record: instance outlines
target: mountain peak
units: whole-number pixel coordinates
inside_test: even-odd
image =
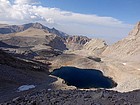
[[[6,26],[4,25],[0,25],[0,34],[7,34],[21,32],[26,30],[30,28],[38,29],[42,29],[45,30],[50,33],[55,34],[61,37],[63,37],[67,36],[67,34],[56,29],[54,27],[52,28],[51,29],[46,26],[45,26],[38,22],[34,22],[36,23],[31,23],[20,25],[6,25]]]
[[[52,30],[56,30],[53,26]]]
[[[37,23],[31,23],[25,24],[23,25],[25,29],[27,29],[31,27],[33,28],[42,29],[47,29],[47,27],[46,27],[40,23],[36,22]]]
[[[140,30],[140,21],[138,22],[137,23],[135,27],[136,28],[139,30]]]
[[[128,38],[130,39],[134,39],[135,38],[140,37],[140,21],[138,22],[137,23],[133,29],[129,34]]]
[[[37,23],[33,23],[33,26],[44,26],[40,23],[36,22]]]

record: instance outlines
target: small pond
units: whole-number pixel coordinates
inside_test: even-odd
[[[100,70],[92,69],[82,69],[74,67],[62,67],[58,69],[56,69],[50,74],[56,76],[65,80],[65,83],[70,86],[76,86],[78,88],[82,88],[86,89],[91,88],[112,88],[117,86],[117,82],[116,84],[111,78],[107,77],[106,78]]]

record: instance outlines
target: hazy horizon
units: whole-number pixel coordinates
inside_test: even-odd
[[[53,27],[70,35],[80,35],[87,36],[93,38],[93,37],[98,38],[104,39],[109,43],[113,43],[127,36],[128,34],[134,26],[139,20],[140,16],[139,16],[138,12],[140,8],[138,4],[140,3],[140,1],[138,0],[133,1],[131,0],[124,1],[120,0],[114,1],[108,0],[104,1],[92,0],[86,1],[82,0],[78,1],[78,0],[72,2],[71,0],[64,0],[66,1],[58,0],[37,0],[0,0],[0,23],[11,24],[19,24],[32,23],[38,22],[46,26],[51,28]]]

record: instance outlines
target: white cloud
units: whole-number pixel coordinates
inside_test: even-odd
[[[34,0],[15,0],[14,3],[17,4],[22,4],[20,5],[27,4],[31,4],[35,2]]]
[[[128,31],[132,26],[128,24],[126,24],[119,20],[112,17],[104,17],[93,14],[89,15],[85,14],[76,13],[62,10],[58,8],[53,8],[45,7],[34,4],[37,1],[33,0],[15,0],[14,3],[12,3],[8,0],[0,0],[0,22],[2,23],[7,22],[5,23],[15,24],[19,24],[33,22],[40,22],[44,24],[49,26],[53,26],[65,32],[65,31],[71,34],[87,34],[85,35],[94,34],[99,34],[99,35],[103,34],[107,35],[108,34],[113,35],[127,33]],[[118,31],[121,29],[125,29],[124,30],[123,32]],[[116,33],[111,32],[111,29],[115,31]],[[80,32],[77,31],[81,30],[80,31]]]

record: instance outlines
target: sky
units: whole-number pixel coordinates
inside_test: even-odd
[[[93,38],[99,38],[104,39],[109,43],[113,43],[127,36],[137,22],[140,21],[140,16],[139,12],[140,8],[139,3],[140,5],[140,0],[0,0],[0,23],[9,24],[22,24],[34,22],[39,22],[46,26],[50,27],[50,28],[54,27],[68,34],[73,35],[82,35],[87,36]]]

